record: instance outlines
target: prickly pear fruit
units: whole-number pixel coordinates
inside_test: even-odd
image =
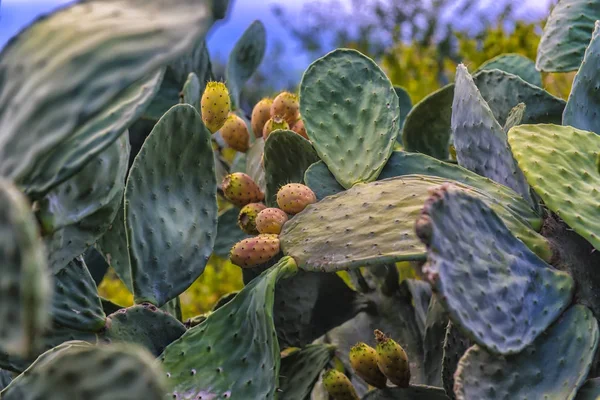
[[[299,102],[298,97],[294,94],[287,92],[283,92],[276,96],[271,106],[270,113],[271,117],[279,116],[285,120],[290,126],[294,124],[298,119],[299,115]]]
[[[267,121],[271,118],[270,111],[273,100],[269,98],[263,98],[254,106],[251,117],[251,126],[254,133],[257,138],[263,136],[263,128]]]
[[[379,369],[377,362],[377,353],[375,349],[362,342],[360,342],[351,348],[349,355],[350,364],[358,376],[370,385],[379,388],[385,388],[387,379]]]
[[[266,234],[279,234],[284,224],[288,219],[287,214],[283,211],[277,208],[266,208],[259,212],[256,218],[256,228],[259,233]]]
[[[375,337],[377,342],[377,346],[376,350],[377,354],[377,363],[381,372],[394,384],[400,387],[408,387],[410,379],[410,372],[407,355],[403,348],[397,343],[393,339],[389,338],[379,330],[375,330]]]
[[[323,384],[328,393],[335,400],[359,400],[359,398],[349,379],[341,372],[334,369],[330,369],[323,374]]]
[[[243,119],[231,112],[226,121],[220,129],[221,135],[223,139],[229,147],[237,151],[245,153],[249,147],[249,133],[246,124]]]
[[[235,244],[230,251],[230,259],[232,263],[244,268],[252,267],[260,265],[268,261],[277,255],[280,250],[280,243],[278,235],[268,234],[261,234],[255,237],[245,239]]]
[[[263,129],[263,137],[266,141],[271,132],[278,129],[289,129],[289,124],[283,119],[281,117],[275,116],[267,121],[264,126]]]
[[[241,210],[238,216],[238,225],[242,231],[246,233],[251,235],[255,235],[259,233],[256,223],[257,217],[261,211],[267,207],[261,203],[251,203],[244,206]],[[266,233],[272,233],[270,232],[263,232]]]
[[[277,204],[282,210],[288,214],[294,215],[304,210],[308,205],[317,202],[316,197],[314,192],[307,186],[301,184],[291,183],[293,184],[288,184],[280,188],[277,194]]]
[[[222,189],[226,198],[235,205],[242,207],[250,203],[256,203],[261,202],[264,198],[264,194],[258,185],[253,181],[251,177],[243,173],[238,172],[227,175],[222,182]]]
[[[299,120],[295,122],[296,123],[292,126],[291,130],[308,140],[310,138],[308,138],[304,124],[304,123],[300,118]]]
[[[224,83],[220,82],[208,82],[201,99],[201,107],[202,119],[207,128],[213,133],[214,133],[221,128],[227,119],[230,111],[230,100],[229,93]]]

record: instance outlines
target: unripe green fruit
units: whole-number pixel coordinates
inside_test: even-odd
[[[227,119],[230,111],[230,99],[228,90],[223,82],[208,82],[201,99],[201,107],[202,119],[207,128],[213,133],[219,130],[223,125]]]
[[[307,135],[304,123],[300,118],[292,127],[291,130],[308,140],[309,139]]]
[[[323,384],[329,395],[335,400],[359,400],[357,393],[349,379],[341,372],[334,369],[330,369],[323,374]]]
[[[220,129],[221,135],[223,139],[229,147],[237,151],[245,153],[249,147],[249,140],[250,138],[247,126],[243,119],[231,112],[228,118]]]
[[[287,214],[283,211],[277,208],[266,208],[259,212],[255,222],[257,231],[260,233],[267,234],[279,234],[281,231],[283,226],[288,219]]]
[[[242,207],[250,203],[256,203],[261,202],[264,198],[264,194],[258,185],[253,181],[251,177],[246,174],[237,172],[237,173],[230,174],[225,177],[222,183],[222,189],[226,198],[235,205]]]
[[[350,364],[358,376],[370,385],[379,388],[385,388],[387,379],[379,369],[377,362],[377,354],[376,350],[364,343],[360,342],[351,348],[349,355]]]
[[[276,116],[268,120],[265,124],[263,130],[263,137],[266,141],[271,132],[275,131],[273,130],[281,129],[285,130],[289,129],[289,126],[287,122],[281,118]]]
[[[316,202],[317,201],[315,193],[307,186],[300,184],[288,184],[279,189],[277,196],[277,204],[282,210],[288,214],[294,215],[304,210],[308,205]]]
[[[256,222],[257,217],[261,211],[267,207],[261,203],[251,203],[244,206],[241,210],[238,216],[238,225],[242,231],[246,233],[251,235],[255,235],[259,233],[257,229]]]
[[[394,384],[400,387],[408,387],[410,379],[410,372],[408,360],[406,353],[400,345],[390,338],[385,335],[379,330],[375,330],[375,336],[377,343],[377,363],[381,372]]]
[[[268,234],[262,234],[255,237],[245,239],[235,244],[230,251],[230,259],[232,263],[244,268],[248,268],[257,266],[267,262],[278,254],[280,250],[280,243],[278,235]]]
[[[270,111],[273,100],[269,98],[264,98],[258,102],[253,109],[251,117],[251,126],[254,133],[255,137],[263,137],[263,128],[267,121],[271,118]]]
[[[298,120],[299,116],[299,103],[298,96],[288,92],[282,92],[274,99],[270,110],[270,114],[272,118],[278,116],[282,118],[291,126]]]

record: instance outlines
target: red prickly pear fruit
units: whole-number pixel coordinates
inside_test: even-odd
[[[271,118],[270,111],[273,100],[269,98],[263,98],[254,106],[251,117],[251,126],[255,136],[258,138],[263,136],[263,128],[267,121]]]
[[[250,238],[245,239],[235,244],[230,251],[230,259],[232,263],[244,268],[248,268],[257,266],[267,262],[278,254],[280,250],[280,243],[278,235],[268,234],[260,234],[260,235]]]
[[[335,400],[360,400],[355,389],[349,379],[341,372],[334,369],[330,369],[323,374],[323,385],[330,396]]]
[[[256,223],[257,217],[261,211],[267,207],[261,203],[249,203],[242,208],[238,216],[238,225],[242,231],[250,235],[255,235],[259,233]]]
[[[304,122],[300,119],[292,126],[291,130],[308,140],[309,140],[306,131],[304,124]]]
[[[317,201],[315,193],[308,187],[304,185],[291,183],[293,184],[288,184],[279,189],[277,196],[277,204],[282,210],[288,214],[294,215],[304,210],[309,204],[313,204]]]
[[[377,343],[376,351],[377,353],[377,363],[380,370],[392,383],[400,387],[408,387],[410,379],[410,372],[407,354],[402,347],[392,339],[388,337],[379,330],[375,330],[375,336]]]
[[[230,111],[230,99],[228,90],[223,82],[208,82],[201,99],[201,109],[202,119],[207,128],[213,133],[219,130],[223,125],[227,119]]]
[[[235,205],[242,207],[250,203],[256,203],[260,202],[264,199],[264,195],[259,186],[253,181],[251,177],[243,173],[238,172],[227,175],[222,182],[222,189],[226,198]]]
[[[279,234],[281,231],[283,226],[288,219],[287,214],[283,211],[277,208],[266,208],[259,212],[255,222],[257,231],[262,234]]]
[[[351,348],[349,355],[350,364],[358,376],[367,383],[372,386],[379,388],[385,388],[386,386],[387,379],[383,373],[379,369],[377,362],[377,353],[375,349],[362,342],[360,342]]]
[[[298,97],[294,94],[284,91],[275,97],[271,106],[270,113],[271,117],[278,116],[282,118],[291,126],[298,120],[299,116],[299,102]]]
[[[223,139],[229,147],[237,151],[245,153],[249,147],[249,133],[245,121],[237,115],[231,113],[220,129],[221,135]]]
[[[275,130],[282,129],[287,130],[285,129],[289,129],[289,126],[287,122],[281,118],[277,116],[268,120],[265,124],[263,130],[263,137],[266,141],[271,132]]]

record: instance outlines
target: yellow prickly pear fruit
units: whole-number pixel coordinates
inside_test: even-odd
[[[250,235],[255,235],[259,233],[256,222],[258,214],[267,207],[261,203],[249,203],[242,208],[238,216],[238,225],[242,231]],[[270,232],[259,232],[262,233],[272,233]]]
[[[271,132],[278,129],[289,129],[289,126],[287,122],[283,119],[277,116],[268,120],[265,124],[263,128],[263,137],[266,141]]]
[[[255,224],[257,229],[259,233],[270,234],[279,234],[283,226],[288,219],[287,214],[283,211],[277,208],[265,208],[259,212],[256,218]]]
[[[298,96],[289,92],[282,92],[274,99],[270,109],[270,113],[271,117],[278,116],[282,118],[291,126],[298,120],[299,116],[299,103]]]
[[[222,187],[224,195],[229,201],[238,206],[242,207],[250,203],[256,203],[261,202],[264,198],[264,194],[258,185],[253,181],[251,177],[243,173],[238,172],[227,175],[223,180]]]
[[[377,353],[375,349],[362,342],[360,342],[351,348],[349,355],[350,364],[358,376],[370,385],[379,388],[385,388],[387,380],[385,376],[378,367],[377,360]]]
[[[224,83],[211,81],[207,85],[201,99],[201,109],[202,119],[207,128],[213,133],[219,130],[224,124],[228,117],[230,110],[230,100],[229,93]]]
[[[235,244],[230,251],[230,259],[232,263],[243,268],[248,268],[257,266],[267,262],[278,254],[280,250],[280,243],[278,235],[268,234],[262,234],[255,237],[245,239]]]
[[[379,330],[375,330],[375,336],[377,343],[376,351],[377,353],[377,363],[380,370],[392,383],[400,387],[408,387],[410,379],[410,372],[408,360],[406,353],[400,345],[390,338],[389,338]]]
[[[241,118],[233,113],[230,114],[223,125],[220,129],[221,135],[223,139],[229,147],[237,151],[245,153],[249,147],[249,142],[250,136],[245,121]]]
[[[279,189],[276,200],[279,208],[288,214],[294,215],[304,210],[309,204],[313,204],[317,201],[315,193],[308,187],[304,185],[292,183],[284,186]]]
[[[263,128],[267,121],[271,118],[270,111],[273,100],[269,98],[264,98],[258,102],[253,109],[251,117],[251,126],[254,133],[257,138],[263,136]]]
[[[308,140],[309,140],[308,136],[307,135],[304,123],[300,118],[292,127],[291,130]]]
[[[323,384],[328,393],[335,400],[360,400],[350,380],[341,372],[334,369],[330,369],[323,374]]]

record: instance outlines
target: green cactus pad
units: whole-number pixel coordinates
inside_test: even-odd
[[[486,102],[500,125],[504,125],[512,109],[520,103],[524,103],[526,107],[523,117],[522,123],[534,124],[539,123],[560,123],[562,119],[562,114],[566,104],[564,100],[554,96],[540,87],[535,86],[512,74],[501,70],[485,70],[474,74],[473,79],[483,98]]]
[[[401,132],[403,127],[403,126],[407,116],[413,106],[412,101],[408,93],[405,88],[398,86],[394,86],[394,90],[399,99],[400,117],[399,123]],[[402,144],[402,135],[399,133],[396,139],[398,143]]]
[[[407,116],[402,131],[402,140],[405,150],[412,152],[419,152],[445,161],[449,156],[448,147],[451,134],[451,120],[452,112],[451,107],[454,94],[454,84],[450,84],[428,95],[413,107]]]
[[[361,399],[363,400],[449,400],[442,388],[422,385],[412,385],[407,388],[394,387],[392,388],[380,389],[371,391]]]
[[[52,301],[52,316],[54,321],[68,328],[84,331],[97,332],[104,328],[106,317],[102,309],[102,305],[98,294],[96,285],[91,276],[87,268],[85,263],[81,257],[77,257],[65,267],[59,271],[54,276],[54,282],[55,286]]]
[[[450,320],[447,325],[446,332],[443,344],[442,375],[442,381],[444,389],[450,398],[455,399],[454,388],[454,375],[460,359],[462,357],[469,347],[473,345],[472,341],[463,335]]]
[[[442,303],[438,301],[436,296],[432,296],[428,310],[425,327],[425,332],[423,338],[425,375],[426,379],[425,383],[432,386],[442,387],[441,371],[443,355],[443,343],[446,333],[446,329],[448,322],[448,316],[443,307]]]
[[[600,4],[595,1],[583,0],[561,0],[553,9],[545,25],[542,38],[538,47],[536,65],[537,69],[544,72],[565,72],[578,70],[594,29],[595,21],[600,19]]]
[[[196,74],[191,72],[188,77],[184,84],[180,94],[180,103],[192,105],[198,112],[200,110],[201,84]]]
[[[96,246],[91,246],[82,254],[85,264],[96,286],[99,286],[102,281],[108,270],[109,266],[103,255],[94,247]]]
[[[155,306],[144,304],[122,309],[108,316],[107,327],[104,337],[112,342],[123,342],[139,344],[156,356],[160,355],[168,345],[183,335],[186,330],[183,324],[168,313],[156,308]]]
[[[562,125],[568,125],[580,129],[593,132],[600,134],[600,124],[595,114],[600,104],[600,97],[595,89],[598,84],[600,76],[598,69],[600,65],[600,24],[597,23],[590,43],[586,51],[581,65],[574,79],[568,101],[563,116]]]
[[[232,400],[243,399],[273,399],[278,385],[279,371],[279,349],[272,317],[275,285],[278,280],[292,275],[298,270],[293,260],[286,256],[280,262],[246,285],[234,299],[208,316],[203,322],[187,331],[182,337],[168,346],[160,357],[172,389],[172,398],[228,398]]]
[[[163,1],[152,0],[141,3],[134,0],[107,3],[100,0],[92,0],[62,8],[50,15],[39,19],[8,43],[0,55],[0,130],[3,134],[0,149],[0,176],[9,177],[31,195],[43,194],[75,173],[91,159],[106,148],[142,113],[158,89],[163,74],[160,69],[191,49],[205,34],[215,20],[212,3],[195,0],[186,0],[165,8]]]
[[[142,348],[128,344],[126,345],[100,346],[76,346],[60,351],[50,359],[35,365],[22,379],[16,380],[2,392],[2,398],[8,400],[53,400],[76,399],[102,400],[106,399],[123,400],[162,400],[166,391],[164,375],[150,354]]]
[[[137,303],[146,302],[161,306],[187,289],[203,271],[215,242],[217,223],[216,183],[210,131],[203,124],[200,116],[192,106],[183,104],[172,107],[156,125],[144,143],[131,168],[127,182],[125,198],[125,210],[134,294]]]
[[[280,388],[279,398],[289,400],[305,400],[310,398],[310,394],[322,371],[332,358],[335,349],[333,346],[320,344],[309,344],[304,348],[289,355],[281,359],[281,365],[279,381]]]
[[[0,332],[0,349],[12,355],[29,355],[39,348],[41,336],[50,322],[51,277],[47,270],[46,257],[43,244],[40,238],[36,221],[31,211],[31,206],[23,194],[9,182],[0,179],[0,265],[2,269],[0,280],[0,318],[2,322]]]
[[[257,138],[246,153],[246,169],[245,173],[249,175],[264,193],[266,190],[266,180],[264,168],[262,164],[265,145],[265,141],[261,138]]]
[[[337,181],[326,165],[323,161],[318,161],[310,166],[305,172],[304,180],[306,185],[312,189],[319,201],[328,196],[343,192],[345,189]]]
[[[167,313],[176,319],[176,320],[181,321],[183,320],[182,315],[181,304],[180,297],[179,296],[175,298],[166,303],[159,309]]]
[[[218,225],[216,238],[213,251],[217,256],[228,259],[231,248],[238,242],[250,236],[241,231],[237,225],[238,215],[240,211],[236,206],[221,213],[218,218]]]
[[[546,125],[522,125],[514,128],[509,132],[509,142],[515,158],[528,181],[537,194],[543,199],[546,206],[557,214],[572,228],[592,244],[596,249],[600,249],[600,224],[596,216],[600,201],[600,177],[597,170],[596,162],[600,149],[600,135],[566,126]],[[554,175],[548,177],[548,171],[554,171]]]
[[[600,378],[596,378],[587,380],[577,393],[575,400],[597,400],[600,396]]]
[[[104,234],[98,240],[96,244],[97,249],[102,253],[107,262],[115,271],[121,280],[126,286],[130,292],[134,292],[132,284],[130,258],[127,243],[127,239],[125,225],[123,200],[121,200],[115,217]]]
[[[277,207],[276,198],[277,191],[286,184],[291,183],[300,183],[304,184],[304,175],[309,166],[320,160],[309,141],[292,131],[286,130],[278,130],[271,133],[265,143],[264,150],[264,163],[266,182],[266,188],[265,201],[268,206],[273,207]]]
[[[457,399],[502,399],[506,398],[523,399],[570,399],[574,398],[578,388],[583,385],[593,360],[598,344],[598,324],[590,310],[583,306],[575,305],[570,309],[532,344],[518,354],[504,357],[492,355],[476,345],[470,348],[460,361],[455,377],[455,391]]]
[[[457,67],[455,88],[452,109],[452,133],[458,164],[478,174],[489,178],[514,190],[525,199],[531,203],[530,189],[522,173],[517,166],[510,149],[506,135],[487,104],[481,95],[466,67],[462,64]]]
[[[283,253],[294,257],[299,267],[306,270],[330,271],[408,260],[425,261],[425,250],[414,233],[414,223],[430,189],[441,185],[450,180],[431,176],[415,175],[408,175],[357,186],[342,193],[328,197],[315,204],[310,205],[303,211],[285,224],[280,236],[280,242]],[[533,248],[543,248],[548,245],[544,238],[531,229],[530,225],[506,203],[498,199],[493,195],[467,185],[455,182],[462,189],[482,199],[500,215],[514,234]]]
[[[490,70],[497,69],[518,76],[525,81],[535,86],[542,87],[542,81],[540,72],[536,70],[534,61],[520,54],[502,54],[485,62],[478,68],[476,72],[484,70]]]
[[[398,98],[389,80],[373,60],[354,50],[338,49],[313,62],[304,73],[300,89],[300,110],[309,137],[316,151],[342,186],[348,188],[358,183],[374,181],[377,177],[392,152],[395,141],[400,129],[400,111]]]
[[[8,371],[4,370],[0,370],[0,392],[4,389],[11,383],[12,379],[12,374]]]
[[[266,31],[262,21],[256,20],[249,26],[235,45],[229,56],[225,73],[226,81],[230,94],[232,102],[232,106],[236,108],[240,107],[240,96],[243,86],[250,77],[255,73],[263,59],[266,49]]]
[[[503,130],[507,135],[509,130],[513,127],[521,124],[524,117],[524,114],[527,106],[523,103],[519,103],[517,106],[513,107],[509,113],[505,123],[503,127]]]
[[[518,353],[547,328],[570,305],[575,284],[569,274],[556,270],[534,254],[519,240],[513,236],[501,218],[482,200],[448,184],[436,190],[427,202],[416,225],[417,234],[428,248],[428,262],[423,268],[423,272],[438,294],[451,319],[477,343],[495,353],[504,354]],[[527,324],[520,322],[526,320]]]
[[[413,300],[416,320],[422,335],[425,335],[425,327],[429,305],[432,295],[431,286],[427,283],[423,281],[415,279],[404,279],[401,284],[406,286],[406,287],[411,294]]]
[[[125,308],[115,303],[110,300],[100,297],[101,301],[103,310],[105,314],[105,315],[109,315],[119,310]]]

